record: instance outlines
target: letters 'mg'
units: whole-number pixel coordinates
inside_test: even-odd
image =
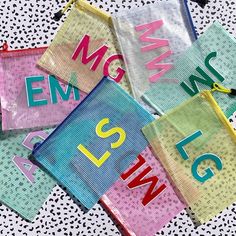
[[[119,137],[117,141],[113,143],[111,143],[111,149],[115,149],[120,147],[124,142],[126,139],[126,133],[123,129],[119,127],[115,127],[110,129],[107,131],[102,131],[103,126],[110,123],[109,118],[104,118],[98,123],[95,130],[97,135],[101,138],[105,139],[117,133],[119,134]],[[84,145],[80,144],[77,146],[78,150],[82,152],[92,163],[98,167],[101,167],[108,158],[110,157],[111,153],[110,151],[106,151],[100,158],[95,157]]]
[[[90,40],[90,36],[86,34],[81,40],[76,47],[72,55],[72,60],[76,61],[80,54],[81,55],[81,59],[80,59],[83,64],[86,65],[91,62],[92,64],[89,70],[96,71],[99,65],[102,61],[106,54],[109,49],[107,45],[103,45],[89,55],[88,56]],[[109,56],[110,57],[105,60],[103,67],[103,72],[104,76],[108,76],[116,81],[117,83],[121,81],[121,80],[125,74],[125,70],[120,67],[119,66],[116,70],[117,75],[116,76],[112,76],[110,72],[110,67],[113,62],[117,60],[123,62],[124,60],[122,55],[118,54],[114,54]]]
[[[173,64],[164,62],[164,60],[172,55],[173,53],[169,48],[169,41],[168,39],[164,39],[152,37],[149,37],[152,35],[163,26],[164,23],[163,20],[157,20],[152,22],[136,26],[135,29],[138,32],[143,31],[141,35],[140,34],[139,39],[144,45],[141,49],[142,53],[146,52],[151,51],[158,48],[162,48],[162,49],[166,47],[168,49],[165,52],[160,55],[159,55],[150,61],[145,64],[146,69],[151,70],[157,70],[157,73],[154,74],[149,77],[149,81],[152,83],[156,83],[160,78],[173,68]]]

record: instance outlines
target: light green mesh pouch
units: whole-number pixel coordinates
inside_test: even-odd
[[[151,123],[143,128],[143,132],[153,148],[156,155],[160,160],[189,206],[195,214],[198,220],[202,223],[207,221],[213,217],[236,200],[236,161],[235,157],[236,149],[236,134],[225,116],[214,99],[210,91],[203,91],[183,103],[159,119]]]
[[[216,21],[192,46],[175,61],[174,68],[161,77],[152,87],[152,88],[143,95],[143,99],[157,110],[160,115],[175,107],[192,96],[205,89],[209,89],[215,81],[228,88],[236,88],[236,82],[235,76],[236,72],[236,40]],[[230,96],[226,96],[220,93],[213,95],[228,118],[236,109],[236,100]]]
[[[56,183],[47,173],[40,169],[27,158],[33,149],[34,143],[42,139],[45,139],[52,130],[49,129],[44,131],[34,131],[27,129],[29,130],[20,130],[16,131],[0,132],[0,147],[1,151],[0,156],[0,201],[17,212],[20,215],[26,219],[32,221],[48,196]]]

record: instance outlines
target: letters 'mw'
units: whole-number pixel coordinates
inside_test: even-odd
[[[145,31],[139,38],[141,42],[146,43],[150,43],[150,44],[143,46],[141,49],[142,52],[146,52],[162,47],[169,47],[169,42],[167,39],[163,39],[150,37],[150,35],[154,34],[156,30],[160,29],[163,25],[163,21],[162,20],[158,20],[153,22],[141,25],[136,26],[135,29],[137,31]],[[155,58],[146,64],[146,68],[149,70],[158,70],[158,73],[155,74],[149,77],[149,81],[151,82],[155,82],[173,67],[173,64],[169,63],[159,63],[168,57],[172,54],[172,50],[168,50]]]

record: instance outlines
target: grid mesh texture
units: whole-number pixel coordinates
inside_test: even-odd
[[[84,100],[42,144],[34,152],[34,156],[48,171],[54,175],[56,179],[66,186],[70,192],[74,194],[86,208],[91,208],[97,201],[118,178],[121,173],[133,162],[138,154],[147,146],[147,142],[141,131],[142,127],[152,121],[153,117],[147,112],[136,102],[118,85],[113,81],[105,77],[98,85]],[[81,144],[85,147],[98,159],[108,150],[111,155],[99,168],[77,148]],[[117,142],[121,136],[113,129],[118,126],[125,131],[126,137],[122,144],[118,147],[112,148],[111,144]],[[106,138],[98,137],[95,131],[97,126],[105,117],[109,122],[101,130]]]

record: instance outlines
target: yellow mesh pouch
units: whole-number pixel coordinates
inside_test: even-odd
[[[143,132],[152,146],[155,153],[178,188],[182,196],[195,214],[201,224],[209,220],[236,200],[236,161],[235,157],[236,149],[236,136],[234,131],[229,122],[214,99],[210,91],[203,91],[180,105],[165,115],[144,127]]]
[[[130,93],[130,89],[128,81],[125,74],[123,59],[118,48],[118,44],[111,18],[108,14],[94,7],[84,0],[75,1],[75,5],[69,14],[67,18],[56,35],[52,43],[38,62],[38,65],[42,68],[58,77],[58,78],[79,88],[88,94],[98,83],[102,79],[104,75],[114,79],[116,82],[120,82],[122,87],[128,92]],[[71,73],[76,71],[78,79],[75,81],[70,82]]]

